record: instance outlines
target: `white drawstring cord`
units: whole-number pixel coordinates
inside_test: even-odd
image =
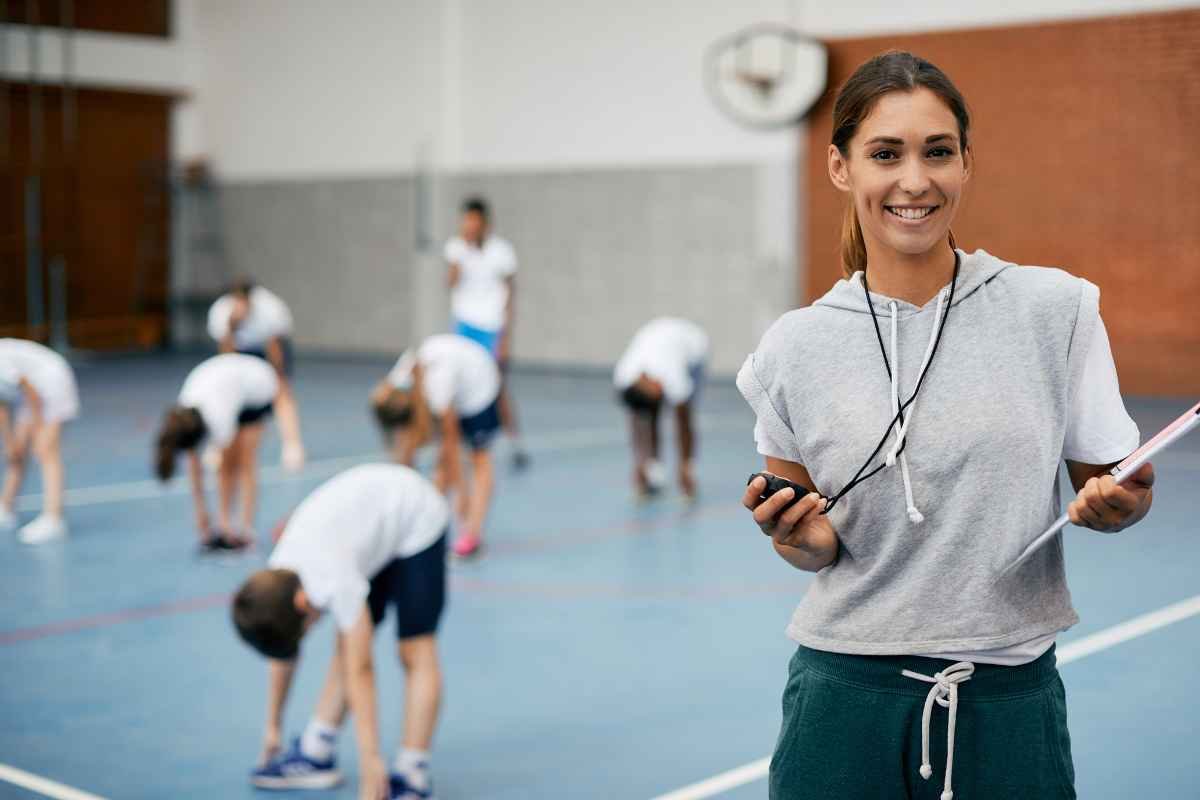
[[[884,460],[887,467],[894,466],[899,456],[906,501],[906,510],[911,523],[920,524],[924,521],[924,516],[915,505],[906,455],[900,451],[915,411],[915,403],[909,406],[908,413],[896,432],[896,442]],[[891,316],[891,348],[892,352],[891,387],[892,412],[895,416],[899,410],[899,359],[897,342],[898,334],[898,307],[894,300],[889,305]],[[918,375],[923,375],[932,356],[947,296],[947,290],[939,291],[932,332]]]
[[[943,792],[940,800],[953,800],[952,775],[958,699],[958,685],[971,679],[975,668],[971,662],[958,662],[931,677],[908,670],[901,670],[904,676],[933,684],[925,700],[922,721],[922,763],[920,770],[921,777],[926,780],[933,775],[929,757],[929,734],[933,702],[949,709],[947,733],[947,758]]]

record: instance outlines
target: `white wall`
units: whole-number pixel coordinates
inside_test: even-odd
[[[314,0],[206,0],[195,7],[203,77],[197,96],[203,134],[219,176],[230,180],[394,174],[412,170],[422,143],[437,141],[441,122],[441,12],[438,0],[358,0],[351,4]]]

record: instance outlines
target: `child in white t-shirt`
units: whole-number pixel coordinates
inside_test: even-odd
[[[501,385],[498,408],[502,425],[510,440],[513,450],[513,466],[519,470],[528,466],[529,457],[521,443],[515,407],[507,390],[506,381],[515,315],[515,281],[517,262],[514,249],[508,241],[490,232],[490,210],[483,198],[473,197],[463,203],[459,235],[449,240],[443,251],[447,265],[455,333],[478,342],[496,357],[501,373]]]
[[[406,466],[371,463],[351,468],[318,487],[291,515],[266,568],[252,575],[235,595],[231,614],[241,638],[270,659],[268,714],[262,758],[250,781],[265,789],[329,788],[342,782],[335,758],[336,736],[348,713],[354,716],[359,757],[360,797],[417,800],[433,797],[428,757],[441,699],[441,676],[435,637],[445,598],[445,533],[450,513],[442,496],[425,478]],[[280,752],[283,709],[299,654],[300,639],[323,612],[332,614],[337,632],[334,654],[314,716],[287,752]],[[373,634],[391,604],[396,615],[399,658],[405,674],[403,741],[390,773],[380,754],[372,646]]]
[[[0,532],[16,527],[15,499],[24,478],[27,455],[31,449],[40,464],[43,483],[43,512],[20,530],[19,540],[27,544],[36,544],[64,536],[69,531],[63,516],[64,470],[61,455],[61,432],[63,424],[77,417],[79,412],[79,396],[73,372],[64,358],[52,350],[35,342],[17,339],[0,339],[0,427],[7,463],[3,488],[0,492]]]
[[[614,372],[614,384],[621,402],[627,407],[634,450],[634,484],[639,497],[647,497],[660,491],[665,480],[664,470],[659,461],[659,437],[658,416],[664,401],[675,409],[679,449],[678,481],[681,489],[688,498],[694,498],[696,490],[692,467],[696,437],[691,417],[702,384],[709,347],[708,337],[697,324],[682,319],[665,317],[654,319],[639,329],[616,365]]]
[[[263,421],[271,412],[279,390],[276,371],[266,361],[249,355],[230,353],[211,357],[190,371],[176,402],[166,413],[157,439],[155,471],[160,480],[168,481],[174,473],[176,452],[187,451],[197,528],[204,550],[239,549],[252,543],[257,494],[257,453],[263,430]],[[211,529],[203,485],[203,468],[197,450],[205,440],[219,451],[218,482],[219,503],[217,530]],[[241,494],[241,525],[236,531],[232,525],[232,507],[239,490]]]
[[[457,510],[462,520],[462,531],[453,548],[456,555],[463,557],[477,554],[494,485],[493,462],[488,448],[501,426],[497,405],[501,382],[499,369],[488,351],[471,339],[452,334],[430,336],[414,351],[407,351],[373,392],[370,401],[396,461],[411,466],[417,449],[440,433],[441,443],[433,483],[446,494],[457,491]],[[462,473],[459,443],[464,440],[469,447],[472,472],[469,486]]]
[[[291,387],[293,364],[291,337],[293,322],[290,310],[283,300],[265,288],[244,278],[234,283],[229,292],[214,303],[208,314],[208,331],[222,353],[238,352],[266,360],[275,367],[280,386],[275,403],[275,413],[283,440],[282,461],[286,470],[297,471],[303,467],[305,456],[301,435],[298,405]]]

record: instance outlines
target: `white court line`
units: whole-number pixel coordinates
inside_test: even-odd
[[[1057,661],[1060,666],[1073,662],[1193,616],[1200,614],[1200,594],[1074,641],[1057,649]],[[656,797],[651,800],[703,800],[768,776],[770,758],[766,757],[682,788]]]
[[[4,781],[56,800],[105,800],[99,796],[64,785],[15,768],[4,764],[0,764],[0,780]]]
[[[188,484],[184,478],[165,486],[155,480],[142,480],[98,485],[64,490],[64,506],[77,507],[191,494]],[[625,443],[627,436],[623,429],[583,429],[530,437],[527,441],[528,450],[535,452],[569,451]],[[377,461],[387,456],[382,449],[372,453],[310,461],[301,472],[289,473],[279,466],[264,467],[261,471],[259,481],[262,486],[306,480],[326,476],[359,463]],[[28,494],[16,497],[15,506],[17,511],[36,511],[41,509],[42,494]],[[710,433],[735,427],[731,422],[701,416],[699,426],[702,432]],[[746,427],[739,423],[738,428]]]

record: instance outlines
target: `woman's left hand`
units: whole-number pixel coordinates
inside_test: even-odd
[[[1146,463],[1121,484],[1117,484],[1112,476],[1107,474],[1090,478],[1068,507],[1068,515],[1071,523],[1102,532],[1116,532],[1133,525],[1144,517],[1149,510],[1152,500],[1152,487],[1155,478],[1152,464]]]

